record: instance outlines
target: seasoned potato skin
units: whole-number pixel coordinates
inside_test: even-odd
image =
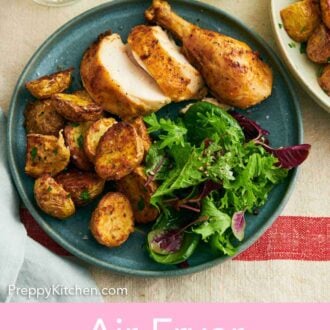
[[[70,153],[69,149],[65,146],[62,131],[60,130],[58,138],[50,135],[30,134],[27,135],[27,148],[26,159],[25,172],[29,175],[36,178],[41,176],[44,174],[48,174],[53,176],[57,174],[67,167],[70,159]]]
[[[81,89],[81,90],[74,91],[72,94],[77,96],[88,101],[93,102],[92,98],[90,96],[86,90],[85,89]]]
[[[25,112],[25,126],[27,133],[34,133],[46,135],[51,135],[58,136],[59,131],[64,128],[65,124],[65,119],[57,113],[52,104],[50,100],[42,100],[27,104]]]
[[[159,214],[158,210],[154,206],[150,205],[150,199],[153,194],[156,190],[157,186],[154,181],[147,184],[148,179],[146,175],[143,167],[138,167],[132,172],[121,180],[117,182],[117,187],[118,191],[126,195],[131,203],[134,215],[135,222],[139,224],[143,224],[155,221]]]
[[[33,96],[39,99],[45,99],[50,97],[54,94],[63,92],[70,86],[72,79],[72,73],[74,69],[70,68],[63,71],[61,71],[48,75],[39,78],[35,80],[30,81],[25,84],[26,87]]]
[[[120,122],[110,127],[100,140],[97,149],[95,161],[95,169],[97,174],[102,178],[106,180],[118,180],[129,174],[131,172],[142,162],[144,153],[143,143],[141,138],[138,135],[135,129],[131,124],[124,122]]]
[[[35,181],[34,188],[34,193],[36,201],[39,207],[46,213],[56,218],[60,219],[64,219],[71,216],[75,213],[75,206],[71,198],[69,193],[64,189],[62,185],[58,183],[49,175],[43,175]]]
[[[330,29],[330,1],[328,0],[320,0],[320,4],[321,8],[323,23],[328,27],[326,28]]]
[[[318,1],[314,0],[302,0],[294,3],[285,8],[280,12],[284,27],[290,37],[294,40],[298,42],[303,42],[307,41],[315,29],[320,23],[321,21],[319,5]]]
[[[133,216],[133,212],[129,201],[125,195],[117,192],[110,192],[103,197],[94,211],[91,218],[90,229],[94,237],[99,243],[108,247],[118,247],[126,241],[134,229]]]
[[[88,171],[93,169],[93,165],[86,156],[83,145],[84,139],[85,134],[92,122],[84,122],[82,123],[72,123],[66,126],[64,130],[64,136],[66,144],[70,148],[71,159],[72,163],[79,169],[84,171]]]
[[[70,194],[72,199],[77,206],[81,206],[86,205],[102,193],[104,188],[105,181],[98,177],[95,173],[89,172],[83,172],[75,170],[70,170],[60,174],[55,177],[56,182],[62,185],[66,191]]]
[[[144,156],[146,156],[151,146],[152,142],[149,135],[147,131],[147,128],[144,122],[143,117],[138,117],[134,119],[130,121],[130,122],[136,130],[138,135],[139,135],[143,142],[144,152]]]
[[[101,138],[105,133],[112,125],[116,123],[116,120],[113,118],[103,118],[93,123],[87,130],[84,137],[84,149],[86,154],[90,161],[94,163],[96,154],[97,147]]]
[[[52,96],[52,103],[57,112],[65,118],[70,121],[76,122],[95,121],[101,118],[103,113],[103,109],[98,105],[84,96],[83,97],[72,94],[57,93]]]
[[[329,64],[325,66],[321,75],[318,79],[319,83],[321,87],[329,97],[330,95],[330,64]]]
[[[330,58],[330,30],[325,27],[322,23],[313,33],[309,39],[307,44],[307,48],[306,50],[308,58],[312,61],[316,63],[322,64],[326,64]]]

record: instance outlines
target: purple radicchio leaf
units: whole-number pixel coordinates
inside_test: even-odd
[[[232,222],[231,226],[234,236],[240,241],[242,241],[244,239],[245,227],[246,227],[245,212],[243,211],[238,211],[240,212],[235,212],[232,218]]]
[[[269,132],[261,127],[260,125],[251,119],[235,111],[230,111],[229,113],[235,118],[243,130],[245,137],[246,141],[254,140],[258,140],[262,138],[261,137],[269,135]]]
[[[275,149],[269,146],[262,143],[260,143],[265,149],[267,151],[273,155],[278,159],[278,165],[283,168],[287,169],[291,169],[298,166],[304,162],[308,156],[310,151],[311,145],[307,144],[296,145],[294,146],[286,147]]]
[[[152,238],[150,243],[152,250],[156,252],[157,253],[163,254],[174,253],[180,250],[183,240],[183,233],[179,232],[181,231],[177,229],[169,229],[167,230],[155,230]]]
[[[222,184],[220,183],[214,182],[211,180],[207,180],[203,185],[202,191],[201,192],[199,196],[198,195],[199,200],[201,200],[208,196],[210,193],[216,190],[219,190],[222,186]]]
[[[170,204],[178,211],[181,207],[182,208],[198,213],[200,213],[200,205],[202,200],[206,197],[212,192],[216,190],[219,190],[222,186],[222,184],[211,181],[213,180],[208,180],[201,186],[201,190],[199,194],[197,196],[190,198],[179,199],[177,198],[166,200],[165,202]]]

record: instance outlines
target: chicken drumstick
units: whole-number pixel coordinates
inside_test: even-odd
[[[152,6],[145,12],[146,19],[156,23],[168,30],[183,42],[183,51],[190,62],[200,71],[212,93],[220,101],[239,108],[244,109],[259,103],[271,95],[273,79],[271,70],[248,45],[235,39],[213,31],[203,29],[186,21],[172,11],[170,6],[167,1],[161,0],[153,0]]]

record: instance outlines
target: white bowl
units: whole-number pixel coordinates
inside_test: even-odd
[[[297,1],[289,0],[271,0],[271,5],[270,5],[272,25],[278,47],[279,47],[283,59],[293,75],[310,96],[322,107],[327,111],[330,112],[330,98],[322,89],[319,85],[317,79],[320,66],[315,64],[309,60],[305,54],[301,54],[300,49],[300,43],[295,42],[289,37],[284,28],[280,14],[280,10]],[[291,46],[295,44],[295,47]]]

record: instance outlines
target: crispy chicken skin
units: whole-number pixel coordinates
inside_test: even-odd
[[[139,25],[133,28],[128,38],[128,43],[136,60],[155,80],[164,94],[170,97],[172,101],[177,102],[192,99],[201,99],[206,95],[207,91],[202,77],[198,71],[191,65],[181,52],[180,49],[169,36],[161,27],[156,26]]]
[[[203,29],[186,21],[171,11],[171,7],[166,1],[160,0],[153,0],[152,6],[145,12],[146,19],[156,23],[170,31],[177,37],[182,40],[184,52],[189,60],[201,73],[209,88],[216,98],[220,101],[239,108],[245,109],[257,104],[269,97],[271,93],[273,80],[272,71],[247,44],[216,32]]]

